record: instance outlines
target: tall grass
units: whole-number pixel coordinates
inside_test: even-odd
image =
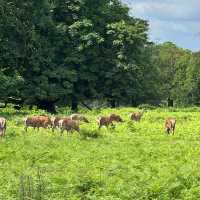
[[[82,110],[81,112],[85,114],[91,122],[88,124],[82,124],[80,134],[76,133],[61,135],[59,131],[52,132],[50,129],[40,129],[39,132],[30,128],[26,133],[24,129],[23,120],[27,115],[44,114],[44,112],[36,110],[31,111],[24,109],[23,111],[17,112],[10,108],[0,110],[1,116],[5,116],[8,120],[8,128],[6,133],[6,137],[0,140],[0,200],[64,200],[68,199],[73,200],[130,200],[134,199],[141,200],[157,199],[161,200],[182,199],[192,200],[200,198],[200,117],[199,108],[172,109],[170,110],[163,108],[152,110],[145,113],[140,123],[135,123],[129,120],[129,114],[136,109],[132,108],[106,109],[90,111]],[[126,123],[117,123],[115,129],[109,128],[103,128],[99,131],[96,121],[97,117],[110,114],[111,113],[120,114]],[[164,119],[171,116],[177,118],[177,127],[174,136],[168,135],[164,132]],[[62,109],[59,114],[66,115],[71,112],[67,109]]]

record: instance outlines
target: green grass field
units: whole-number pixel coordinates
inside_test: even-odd
[[[92,123],[80,125],[81,130],[80,135],[77,133],[60,135],[59,131],[52,132],[41,128],[39,132],[30,128],[27,133],[24,131],[23,118],[31,114],[28,110],[17,112],[10,108],[1,110],[1,116],[5,116],[8,120],[8,126],[5,138],[0,140],[0,200],[12,200],[16,199],[25,200],[115,200],[146,200],[155,199],[163,200],[182,199],[193,200],[200,199],[200,108],[174,109],[158,109],[146,112],[140,123],[135,123],[129,120],[129,114],[137,109],[132,108],[110,109],[95,110],[91,112],[81,110],[89,119]],[[115,129],[109,129],[103,128],[100,132],[95,119],[99,116],[107,115],[110,113],[115,113],[121,115],[126,122],[117,124]],[[177,124],[175,135],[167,135],[164,131],[164,120],[171,116],[177,118]],[[68,110],[62,110],[61,116],[69,114]],[[41,114],[42,112],[32,110],[32,114]]]

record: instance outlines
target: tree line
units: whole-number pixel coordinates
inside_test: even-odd
[[[188,50],[182,49],[169,42],[162,44],[154,44],[148,40],[148,22],[129,15],[129,8],[118,0],[4,0],[0,0],[0,78],[1,102],[14,102],[20,105],[38,106],[51,112],[55,112],[55,105],[67,105],[76,111],[79,104],[90,107],[87,102],[105,102],[112,107],[120,105],[131,105],[136,106],[143,103],[157,104],[166,99],[172,99],[179,104],[198,104],[200,96],[200,80],[199,76],[200,52],[194,53]]]

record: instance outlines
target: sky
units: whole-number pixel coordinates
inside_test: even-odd
[[[180,47],[189,49],[193,51],[200,51],[200,0],[122,0],[122,2],[127,3],[131,9],[130,14],[136,17],[148,20],[149,21],[150,29],[149,33],[151,41],[160,42],[171,41]]]

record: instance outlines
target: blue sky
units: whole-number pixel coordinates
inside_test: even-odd
[[[149,34],[151,40],[158,42],[171,41],[177,44],[178,46],[196,51],[200,50],[200,0],[122,0],[122,2],[127,3],[131,9],[131,15],[145,19],[149,21],[150,26],[150,30]]]

